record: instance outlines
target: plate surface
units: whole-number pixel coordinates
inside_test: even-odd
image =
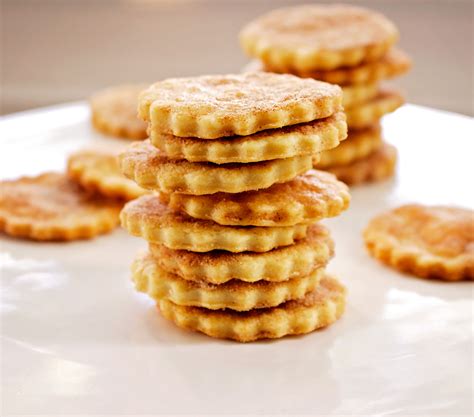
[[[327,221],[336,242],[336,256],[329,268],[348,286],[348,305],[344,318],[329,328],[306,336],[247,344],[216,340],[180,330],[159,316],[149,298],[135,292],[129,278],[129,266],[135,253],[146,243],[119,230],[91,241],[39,244],[0,236],[2,369],[3,415],[85,415],[234,414],[383,415],[472,415],[473,380],[473,283],[446,283],[410,278],[385,267],[366,255],[360,233],[371,217],[382,210],[407,202],[452,204],[474,207],[473,187],[474,124],[471,118],[411,105],[407,105],[384,119],[385,137],[400,149],[397,178],[378,184],[353,188],[351,209],[338,218]],[[114,146],[123,142],[94,133],[89,124],[89,111],[83,102],[3,117],[0,124],[0,178],[8,178],[64,168],[67,154],[92,142]]]

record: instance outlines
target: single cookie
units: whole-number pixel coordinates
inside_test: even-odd
[[[121,213],[122,226],[132,235],[141,237],[152,243],[160,243],[172,249],[183,249],[198,252],[205,252],[213,250],[226,250],[232,252],[241,252],[246,251],[265,252],[277,247],[293,244],[296,240],[305,237],[307,229],[307,225],[300,225],[285,227],[240,227],[222,226],[210,221],[194,219],[184,214],[173,211],[155,196],[144,196],[127,203]]]
[[[247,342],[259,339],[274,338],[280,338],[287,335],[304,334],[329,325],[341,317],[345,308],[345,289],[336,279],[326,276],[321,281],[314,291],[307,293],[302,299],[290,301],[275,307],[256,309],[245,312],[240,312],[229,310],[211,310],[199,307],[180,306],[164,299],[159,301],[158,308],[165,318],[172,321],[178,326],[185,329],[201,332],[212,337],[231,339],[242,342]]]
[[[238,75],[214,75],[189,78],[170,79],[154,84],[141,94],[139,101],[139,115],[145,120],[150,122],[150,130],[182,137],[195,137],[205,139],[214,139],[226,136],[249,135],[259,131],[291,125],[328,117],[340,110],[342,102],[342,93],[339,87],[325,83],[284,74],[256,73],[246,73]]]
[[[124,176],[120,171],[116,153],[101,151],[85,150],[74,153],[68,158],[67,171],[69,177],[80,184],[84,188],[108,197],[128,200],[132,200],[146,193],[146,191]]]
[[[426,206],[414,204],[399,207],[379,215],[370,221],[363,234],[366,245],[371,255],[388,265],[405,272],[411,273],[421,278],[436,278],[451,281],[456,281],[465,279],[474,280],[474,211],[462,208],[443,206]]]
[[[341,181],[349,185],[354,185],[373,182],[380,181],[392,176],[395,171],[397,156],[397,152],[395,147],[383,142],[381,147],[373,153],[362,159],[357,160],[350,164],[331,167],[325,170],[332,173]]]
[[[311,224],[324,218],[337,216],[349,207],[350,197],[347,186],[328,173],[314,170],[310,170],[290,181],[282,184],[276,184],[266,189],[235,194],[218,193],[210,195],[195,196],[174,193],[168,196],[169,206],[174,210],[184,212],[194,218],[210,220],[222,225],[247,226],[293,226],[297,224]]]
[[[373,11],[359,7],[344,5],[305,5],[274,10],[247,24],[240,33],[240,42],[246,53],[263,61],[269,69],[280,72],[299,72],[320,69],[332,69],[344,66],[355,66],[362,62],[378,60],[398,39],[399,35],[395,25],[382,15]]]
[[[254,252],[232,253],[221,251],[215,251],[207,253],[198,253],[182,250],[173,250],[158,244],[150,244],[150,252],[162,268],[187,280],[215,284],[222,284],[234,279],[251,283],[263,280],[264,281],[280,282],[308,275],[316,269],[325,267],[334,254],[334,243],[327,228],[320,224],[315,224],[308,227],[307,236],[299,240],[292,245],[281,247],[267,252],[259,253]]]
[[[365,129],[357,130],[351,130],[348,138],[337,147],[331,150],[325,151],[320,154],[320,159],[316,166],[320,169],[324,169],[336,166],[348,165],[357,160],[367,157],[381,147],[382,143],[381,128],[380,124],[377,123]]]
[[[36,240],[70,240],[90,238],[110,231],[116,227],[119,221],[120,203],[95,196],[83,190],[75,183],[62,174],[52,173],[46,173],[36,177],[24,177],[20,179],[0,182],[0,230],[10,235]]]
[[[183,159],[193,162],[211,162],[219,164],[230,163],[247,163],[286,158],[314,154],[326,149],[331,149],[337,146],[347,135],[347,126],[344,112],[339,112],[327,118],[301,124],[263,131],[247,136],[236,136],[213,140],[190,138],[183,138],[175,136],[152,132],[150,138],[151,143],[162,151],[171,159]]]
[[[306,276],[281,282],[260,281],[255,283],[249,283],[242,281],[234,280],[218,285],[201,282],[189,281],[162,269],[151,255],[147,254],[137,257],[132,266],[132,278],[138,291],[144,292],[157,301],[166,300],[178,305],[204,307],[212,310],[221,309],[229,309],[237,311],[247,311],[252,309],[276,306],[284,302],[300,298],[315,289],[324,273],[324,269],[317,269]]]
[[[101,91],[97,93],[90,98],[90,103],[92,115],[92,122],[96,129],[103,133],[130,139],[145,139],[147,136],[147,123],[138,118],[137,111],[139,93],[148,86],[144,84],[142,85],[122,85],[109,88]]]
[[[357,66],[347,67],[343,67],[330,70],[299,71],[296,75],[306,78],[311,78],[335,84],[341,85],[344,91],[344,86],[361,85],[372,83],[377,83],[382,80],[393,78],[402,75],[410,70],[412,62],[408,55],[398,48],[392,48],[378,60],[364,63]],[[268,72],[269,68],[262,67]]]
[[[393,90],[382,89],[376,97],[365,103],[360,104],[357,106],[352,108],[346,109],[347,122],[349,129],[363,129],[378,122],[382,116],[394,111],[404,104],[404,99],[401,94]]]
[[[196,195],[211,194],[219,192],[236,193],[270,187],[272,184],[288,181],[311,168],[312,164],[310,155],[244,164],[230,164],[218,165],[204,162],[196,163],[183,160],[171,160],[163,152],[156,148],[147,141],[133,143],[119,158],[120,166],[123,173],[143,188],[168,193],[177,192]],[[312,159],[318,159],[316,154]]]
[[[378,83],[369,83],[367,84],[358,84],[343,86],[341,87],[343,92],[343,104],[344,108],[354,107],[358,105],[369,101],[376,97],[380,89]]]

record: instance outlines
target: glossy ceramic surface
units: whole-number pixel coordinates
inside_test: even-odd
[[[444,283],[411,278],[384,267],[365,253],[360,232],[372,216],[387,208],[407,202],[440,203],[474,207],[473,178],[474,133],[472,119],[408,104],[384,120],[385,137],[399,148],[400,156],[397,177],[382,183],[354,188],[351,209],[338,218],[327,221],[337,243],[337,254],[329,268],[348,286],[349,294],[346,315],[332,327],[306,336],[247,344],[215,340],[202,335],[182,331],[158,316],[151,300],[135,292],[129,278],[129,266],[134,255],[146,243],[117,229],[114,233],[89,241],[41,244],[1,237],[1,264],[2,414],[77,415],[241,414],[378,415],[472,415],[473,316],[472,283]],[[64,168],[67,153],[92,142],[114,146],[121,142],[91,131],[86,104],[79,103],[10,116],[1,119],[0,177],[7,178]]]

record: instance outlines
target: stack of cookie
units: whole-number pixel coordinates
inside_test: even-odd
[[[381,14],[359,7],[344,5],[307,5],[275,10],[253,21],[242,30],[240,38],[244,50],[251,56],[261,60],[251,65],[251,69],[280,73],[289,73],[337,84],[342,87],[349,131],[348,139],[339,147],[324,154],[316,167],[335,173],[340,179],[349,184],[380,180],[393,174],[396,161],[396,148],[382,141],[380,122],[382,116],[395,110],[403,104],[403,97],[396,90],[380,87],[379,81],[405,73],[412,65],[405,52],[393,47],[399,37],[397,27]]]
[[[312,170],[312,160],[320,152],[337,146],[347,135],[347,127],[342,109],[342,93],[340,87],[309,79],[261,72],[235,75],[172,79],[156,83],[140,94],[139,115],[149,123],[150,140],[133,144],[119,158],[123,173],[142,187],[159,193],[141,197],[127,204],[121,214],[122,225],[131,234],[149,241],[149,251],[135,260],[132,270],[136,288],[156,300],[161,313],[181,327],[202,332],[210,336],[245,341],[306,333],[334,322],[344,312],[345,288],[324,271],[333,253],[333,243],[326,228],[316,222],[323,218],[335,216],[347,208],[350,199],[346,185],[329,173]]]

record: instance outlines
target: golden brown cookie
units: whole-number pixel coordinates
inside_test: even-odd
[[[127,203],[121,213],[122,226],[132,235],[141,237],[152,243],[160,243],[171,249],[182,249],[197,252],[205,252],[213,250],[226,250],[232,252],[241,252],[246,251],[265,252],[277,247],[293,244],[297,240],[306,236],[307,225],[300,225],[284,227],[240,227],[222,226],[210,221],[194,219],[182,213],[174,212],[155,196],[143,196]]]
[[[198,282],[186,280],[161,268],[154,258],[148,254],[138,256],[132,266],[132,278],[138,291],[144,292],[157,301],[166,300],[182,306],[194,306],[207,308],[212,310],[221,309],[229,309],[237,311],[246,311],[257,308],[263,308],[276,306],[284,302],[300,298],[315,289],[324,273],[324,269],[313,270],[309,275],[280,282],[262,281],[250,283],[234,279],[224,284],[216,285],[203,282]]]
[[[196,163],[183,160],[171,160],[161,151],[156,148],[147,141],[133,143],[119,158],[120,166],[123,173],[143,188],[168,193],[177,192],[196,195],[211,194],[218,192],[236,193],[270,187],[272,184],[288,181],[311,168],[312,164],[310,155],[244,164],[226,164],[220,165],[204,162]],[[317,154],[313,159],[317,159]]]
[[[240,33],[240,42],[246,53],[263,61],[270,70],[281,72],[300,72],[321,69],[332,69],[344,66],[354,66],[366,61],[373,61],[380,58],[398,39],[398,31],[393,23],[379,13],[359,7],[335,4],[336,5],[309,5],[289,7],[271,11],[246,25]]]
[[[355,84],[351,85],[341,86],[343,93],[343,106],[346,108],[354,107],[358,105],[369,101],[376,97],[380,89],[378,83],[369,83],[367,84]]]
[[[175,210],[185,212],[190,216],[199,219],[210,220],[222,225],[247,226],[292,226],[298,224],[311,224],[324,218],[337,216],[349,206],[350,196],[346,185],[337,180],[334,176],[326,172],[311,170],[284,184],[276,184],[266,189],[235,194],[218,193],[210,195],[195,196],[174,193],[168,196],[170,207]]]
[[[331,167],[325,170],[332,173],[341,181],[349,185],[354,185],[379,181],[386,179],[394,174],[397,160],[397,152],[395,147],[383,142],[381,147],[367,157],[357,160],[350,164]]]
[[[347,86],[364,85],[371,83],[377,83],[382,80],[393,78],[402,75],[410,70],[412,62],[408,55],[398,48],[392,48],[379,59],[375,61],[362,63],[356,66],[348,67],[344,67],[328,70],[299,71],[296,75],[306,78],[311,78],[335,84],[341,85],[343,89]],[[270,69],[259,66],[267,71]]]
[[[107,197],[131,200],[143,195],[148,192],[124,176],[120,171],[116,154],[111,152],[107,152],[100,150],[85,150],[74,153],[68,157],[67,172],[69,177],[81,185],[84,189],[98,193]]]
[[[347,124],[350,129],[363,129],[378,122],[382,116],[394,111],[404,104],[404,99],[401,94],[394,90],[383,88],[376,97],[365,103],[360,104],[355,107],[346,109]]]
[[[436,278],[451,281],[456,281],[465,279],[474,280],[474,211],[462,208],[443,206],[427,206],[416,204],[411,204],[399,207],[379,215],[371,220],[364,232],[365,243],[371,255],[388,265],[405,272],[411,273],[421,278]]]
[[[345,288],[335,279],[326,275],[314,291],[307,293],[302,299],[289,301],[278,306],[241,312],[229,310],[211,310],[199,307],[180,306],[164,299],[159,301],[158,308],[165,318],[174,322],[177,326],[189,330],[201,332],[211,337],[231,339],[241,342],[250,342],[258,339],[275,338],[280,338],[287,335],[304,334],[329,325],[341,317],[345,308]]]
[[[378,123],[361,130],[351,130],[348,138],[337,147],[321,153],[319,162],[317,164],[317,168],[324,169],[331,167],[351,164],[352,163],[357,160],[367,157],[381,147],[382,143],[381,128],[380,124]]]
[[[320,224],[315,224],[308,227],[307,236],[299,240],[292,245],[277,248],[267,252],[260,253],[254,252],[232,253],[224,251],[214,251],[207,253],[198,253],[182,250],[173,250],[159,244],[150,244],[150,252],[162,268],[187,280],[215,284],[222,284],[234,279],[251,283],[263,280],[265,281],[280,282],[309,275],[314,269],[322,268],[327,264],[334,254],[334,245],[327,228]]]
[[[190,78],[178,78],[165,80],[152,85],[139,96],[139,114],[142,119],[150,122],[150,130],[182,137],[195,137],[205,139],[214,139],[226,136],[249,135],[259,131],[293,125],[331,116],[340,109],[342,102],[342,92],[338,86],[284,74],[256,73],[247,73],[235,75],[213,75]]]
[[[110,231],[116,227],[119,221],[120,203],[95,196],[83,190],[75,183],[62,174],[52,173],[46,173],[36,177],[24,177],[20,179],[0,182],[0,230],[10,235],[36,240],[70,240],[90,238]]]
[[[150,139],[151,143],[162,151],[171,159],[183,159],[193,162],[211,162],[219,164],[230,163],[247,163],[286,158],[314,154],[326,149],[331,149],[337,146],[347,135],[347,125],[345,119],[345,114],[341,111],[327,118],[301,124],[294,125],[281,128],[262,131],[248,136],[237,136],[211,140],[192,138],[183,138],[167,134],[163,134],[156,132],[151,132]]]
[[[92,115],[92,123],[97,129],[103,133],[130,139],[145,139],[147,136],[147,123],[138,118],[137,111],[139,93],[148,86],[144,84],[138,85],[123,85],[111,87],[94,94],[90,99],[90,103]]]

